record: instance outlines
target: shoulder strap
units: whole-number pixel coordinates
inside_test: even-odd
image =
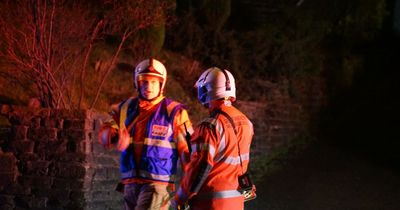
[[[191,136],[189,132],[188,131],[186,124],[186,122],[184,123],[185,133],[186,131],[185,138],[186,142],[188,146],[189,153],[190,155],[192,151],[191,144]]]
[[[217,112],[217,114],[221,114],[226,118],[227,118],[230,123],[231,124],[235,134],[237,135],[237,132],[236,127],[232,118],[225,112],[220,109],[218,109]]]
[[[239,140],[237,136],[237,132],[236,127],[232,118],[231,116],[230,118],[230,115],[220,109],[217,109],[215,114],[217,114],[215,115],[222,114],[225,118],[229,119],[228,120],[231,124],[234,131],[237,142],[238,152],[240,163],[242,169],[242,173],[244,173],[243,168],[243,167],[240,151]]]

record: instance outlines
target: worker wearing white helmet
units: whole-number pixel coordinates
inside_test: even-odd
[[[245,115],[232,105],[232,102],[236,100],[236,89],[234,77],[228,70],[220,69],[216,67],[212,67],[203,72],[195,84],[198,92],[198,101],[209,109],[210,116],[202,121],[200,125],[196,127],[191,139],[192,151],[188,168],[180,183],[180,187],[177,192],[172,202],[172,206],[176,209],[183,209],[185,204],[189,204],[191,210],[209,210],[213,209],[224,210],[242,210],[244,207],[244,201],[255,197],[255,188],[252,184],[247,173],[246,174],[250,158],[250,146],[253,135],[253,125]]]
[[[134,84],[135,88],[140,90],[139,92],[139,96],[144,99],[147,100],[153,100],[160,96],[162,97],[165,86],[167,78],[167,72],[165,66],[159,61],[155,59],[146,59],[138,64],[135,69],[134,74]],[[158,85],[159,90],[157,95],[154,94],[150,96],[152,98],[150,98],[143,96],[143,92],[145,94],[150,91],[143,90],[143,91],[139,89],[141,88],[145,88],[144,86],[140,86],[140,84],[138,83],[148,78],[153,78],[159,80],[159,88]]]
[[[167,72],[165,66],[158,60],[152,58],[144,60],[137,65],[134,71],[134,85],[138,92],[138,97],[132,97],[113,106],[111,114],[113,120],[104,124],[99,134],[99,140],[101,144],[108,148],[115,146],[121,151],[120,165],[121,177],[121,182],[124,186],[125,210],[142,209],[168,209],[170,194],[174,189],[174,184],[177,172],[177,160],[179,159],[182,164],[182,168],[186,168],[189,157],[188,141],[184,138],[193,132],[192,126],[187,112],[183,105],[168,98],[165,98],[163,94],[167,77]]]

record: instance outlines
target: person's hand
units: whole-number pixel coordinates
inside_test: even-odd
[[[119,140],[117,146],[117,147],[119,151],[123,151],[129,146],[130,140],[130,136],[126,128],[120,128],[119,131]]]
[[[185,210],[185,206],[183,205],[178,204],[173,197],[170,201],[170,208],[168,209],[173,210]]]

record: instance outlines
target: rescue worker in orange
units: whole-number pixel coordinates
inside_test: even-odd
[[[175,191],[174,184],[176,178],[178,167],[177,163],[179,159],[184,169],[189,159],[189,151],[185,137],[189,133],[193,133],[192,125],[187,112],[183,105],[168,98],[165,98],[163,94],[167,78],[167,72],[165,66],[159,61],[155,59],[145,59],[136,66],[134,74],[134,83],[135,87],[138,91],[138,97],[132,97],[111,107],[111,114],[112,120],[103,124],[99,134],[99,140],[101,144],[108,148],[115,146],[121,151],[120,163],[121,181],[124,186],[125,210],[144,209],[168,209],[170,204],[169,200],[171,192]]]
[[[232,105],[236,98],[236,90],[234,77],[228,70],[220,69],[215,66],[206,70],[200,77],[195,85],[198,91],[198,101],[208,108],[210,116],[202,121],[198,127],[196,127],[191,139],[192,151],[188,168],[180,183],[180,187],[176,193],[171,205],[176,209],[184,209],[185,204],[189,204],[191,210],[242,210],[244,207],[244,197],[239,190],[238,177],[246,173],[249,161],[250,147],[253,135],[253,125],[245,115]]]

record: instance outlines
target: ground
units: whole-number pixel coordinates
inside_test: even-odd
[[[395,210],[400,209],[400,171],[392,166],[386,165],[382,161],[378,161],[347,149],[329,144],[320,144],[318,145],[313,145],[296,158],[288,161],[282,169],[266,176],[261,183],[257,184],[257,199],[247,202],[245,206],[246,210],[256,210],[260,209],[271,210],[350,210]]]

